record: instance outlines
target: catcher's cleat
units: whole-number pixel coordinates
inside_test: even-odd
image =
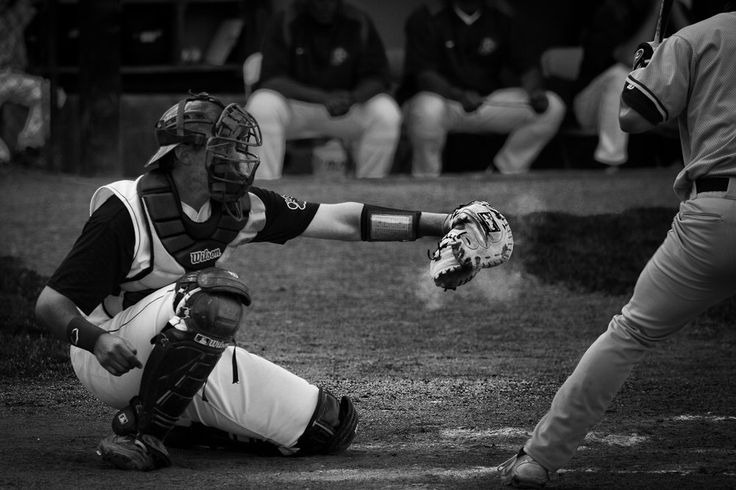
[[[549,472],[530,456],[524,453],[523,449],[515,455],[500,465],[497,469],[502,482],[515,488],[530,489],[536,489],[543,488],[547,483],[553,479]]]
[[[160,440],[148,434],[123,436],[114,434],[103,439],[98,445],[97,453],[105,461],[120,469],[130,470],[147,471],[169,466],[171,462],[168,452]]]

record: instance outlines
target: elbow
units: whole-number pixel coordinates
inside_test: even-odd
[[[46,325],[46,322],[44,320],[49,309],[49,288],[45,287],[41,292],[38,297],[35,304],[34,312],[36,320],[42,325]]]
[[[54,318],[60,316],[57,306],[57,298],[61,295],[54,290],[47,286],[46,285],[37,298],[34,310],[35,317],[39,325],[51,331],[53,330]]]
[[[619,118],[619,122],[620,128],[623,131],[627,133],[635,133],[636,131],[635,132],[636,127],[635,126],[630,120],[622,118]]]
[[[620,117],[619,121],[620,127],[623,132],[634,134],[639,133],[643,133],[652,129],[655,126],[643,120],[621,119]]]
[[[642,133],[650,130],[656,126],[651,123],[640,114],[628,106],[622,103],[619,112],[619,125],[622,131],[629,133]]]

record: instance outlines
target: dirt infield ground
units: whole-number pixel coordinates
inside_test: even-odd
[[[494,467],[518,450],[583,351],[602,330],[628,297],[576,293],[542,283],[523,270],[524,239],[520,240],[511,263],[484,273],[462,290],[444,293],[427,282],[425,250],[434,246],[432,239],[408,244],[351,244],[298,240],[283,246],[248,247],[231,266],[250,280],[255,297],[238,344],[338,394],[350,394],[362,416],[358,436],[349,452],[336,457],[270,458],[230,452],[171,449],[175,466],[152,473],[126,473],[103,466],[93,452],[99,439],[109,433],[111,410],[95,402],[70,376],[0,378],[0,488],[363,488],[501,488]],[[736,488],[736,396],[734,390],[736,333],[733,326],[699,321],[640,365],[553,487],[589,489]],[[441,181],[321,182],[308,178],[285,179],[270,187],[302,198],[334,202],[346,199],[440,210],[482,195],[513,216],[544,209],[593,214],[643,206],[675,206],[670,188],[672,169],[625,172],[606,178],[594,173],[545,173],[513,178],[448,178]],[[5,251],[46,276],[61,259],[81,227],[89,194],[104,180],[21,172],[0,176],[0,214]]]

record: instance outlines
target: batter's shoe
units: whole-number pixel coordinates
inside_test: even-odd
[[[147,434],[131,435],[121,435],[113,434],[103,439],[98,445],[97,454],[105,461],[120,469],[130,470],[147,471],[169,466],[171,462],[168,452],[162,442],[155,437]]]
[[[549,472],[531,457],[525,453],[522,448],[519,453],[509,459],[500,465],[497,469],[502,482],[515,488],[530,489],[536,489],[543,488],[547,483],[553,479]]]

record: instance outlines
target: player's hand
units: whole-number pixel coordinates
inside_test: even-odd
[[[537,114],[543,114],[548,109],[549,105],[549,101],[547,96],[544,91],[537,91],[529,94],[529,104],[533,111]]]
[[[324,104],[331,117],[338,117],[347,114],[355,101],[348,91],[333,91],[328,94],[325,100]]]
[[[120,376],[135,368],[143,368],[142,364],[136,356],[137,352],[134,346],[127,340],[118,336],[107,333],[100,336],[95,345],[93,353],[102,367],[115,376]]]
[[[648,42],[644,42],[639,44],[636,51],[634,55],[634,59],[632,69],[633,70],[646,67],[649,63],[658,45],[657,43],[652,41]]]
[[[479,108],[485,101],[485,97],[481,96],[481,95],[474,91],[466,90],[468,91],[463,91],[460,102],[465,112],[468,113],[473,112]]]

